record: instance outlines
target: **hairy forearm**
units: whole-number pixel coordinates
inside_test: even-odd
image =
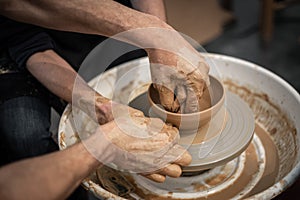
[[[35,1],[23,0],[2,0],[0,3],[1,14],[18,21],[29,23],[53,29],[93,34],[103,35],[109,37],[124,31],[132,30],[138,28],[157,27],[164,28],[168,28],[168,25],[158,18],[152,15],[140,12],[129,8],[111,0],[76,0],[72,1],[50,0],[39,0]],[[147,39],[143,33],[142,35],[131,38],[129,42],[139,46],[143,46],[139,37],[143,37],[145,43]],[[149,44],[151,39],[149,36]]]
[[[101,164],[85,149],[85,148],[81,142],[65,150],[34,158],[23,160],[0,168],[0,199],[8,199],[6,200],[21,199],[66,199],[71,193],[81,182],[85,178]]]
[[[102,103],[106,103],[110,100],[98,93],[87,84],[75,71],[70,65],[57,54],[52,50],[47,50],[47,51],[36,53],[31,56],[26,63],[28,71],[35,77],[47,88],[53,93],[68,102],[85,112],[92,117],[95,109],[95,102],[100,108]]]
[[[76,79],[77,74],[68,63],[59,56],[52,50],[47,50],[47,51],[35,53],[29,58],[26,65],[28,70],[45,86],[52,92],[61,98],[65,100],[70,103],[72,102],[72,94],[74,83]]]
[[[160,19],[166,22],[167,21],[164,2],[163,0],[131,0],[131,2],[134,8],[139,11],[150,14],[156,16]]]

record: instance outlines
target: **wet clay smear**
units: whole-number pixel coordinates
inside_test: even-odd
[[[276,147],[278,152],[279,162],[279,171],[277,179],[278,180],[285,176],[296,164],[297,149],[297,141],[296,137],[297,131],[295,127],[292,122],[288,119],[286,114],[280,109],[280,107],[271,102],[267,94],[255,92],[251,90],[251,88],[240,86],[236,84],[230,80],[226,80],[224,83],[228,90],[240,96],[244,101],[248,103],[254,114],[256,122],[270,135]]]

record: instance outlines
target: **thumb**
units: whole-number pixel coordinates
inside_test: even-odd
[[[173,112],[177,112],[179,109],[179,105],[178,101],[175,100],[174,95],[175,86],[166,87],[166,86],[158,84],[153,84],[154,87],[157,91],[159,95],[160,104],[168,111]]]

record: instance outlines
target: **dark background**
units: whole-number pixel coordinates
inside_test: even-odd
[[[274,13],[274,28],[272,38],[268,41],[263,40],[261,33],[260,19],[261,15],[261,1],[257,0],[234,0],[231,8],[234,16],[234,20],[227,24],[223,32],[220,36],[204,45],[205,49],[209,52],[224,54],[244,59],[255,63],[266,68],[280,76],[288,82],[299,92],[300,90],[300,4],[291,5]],[[290,188],[274,199],[279,200],[285,200],[294,199],[300,192],[300,179],[298,179]]]

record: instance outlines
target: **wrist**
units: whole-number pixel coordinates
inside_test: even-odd
[[[92,111],[95,113],[97,121],[100,125],[104,124],[113,120],[112,107],[113,102],[110,100],[106,98],[102,99],[104,98],[101,96],[95,98],[94,110]]]
[[[166,65],[167,66],[176,66],[177,62],[177,55],[169,51],[160,49],[146,49],[146,51],[148,55],[150,63]]]
[[[136,21],[136,20],[133,21],[131,25],[128,29],[131,30],[129,29],[147,28],[155,28],[170,29],[174,29],[164,21],[157,16],[151,14],[139,12],[140,14],[140,20]],[[137,10],[136,12],[138,12]]]
[[[164,34],[174,30],[171,26],[157,17],[149,14],[138,12],[140,13],[138,19],[140,20],[136,20],[137,16],[132,17],[132,21],[131,19],[126,22],[127,24],[124,29],[124,33],[118,34],[116,35],[115,39],[119,40],[124,41],[137,46],[144,49],[149,47],[151,48],[155,47],[159,47],[162,43],[166,41],[167,37],[168,34]]]
[[[73,98],[73,105],[78,108],[82,110],[84,112],[96,122],[98,122],[101,124],[105,123],[102,121],[106,121],[108,120],[103,120],[107,118],[107,113],[109,113],[111,105],[111,100],[103,96],[98,93],[93,91],[89,93],[78,96],[79,97],[74,100]]]

